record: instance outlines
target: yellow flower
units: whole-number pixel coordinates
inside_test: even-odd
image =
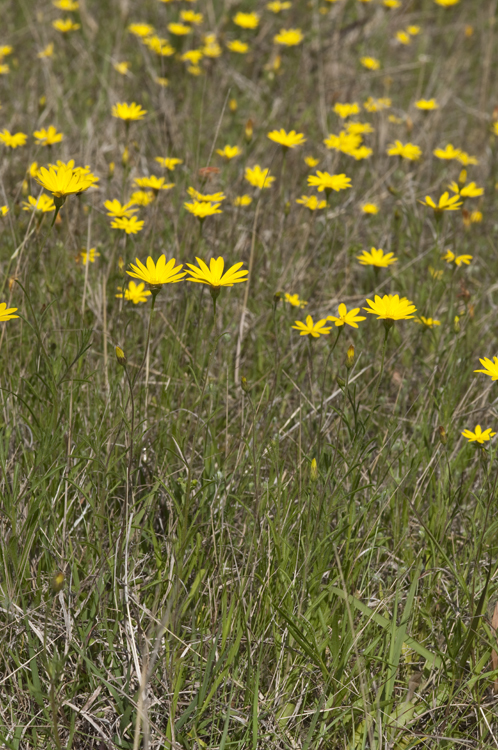
[[[34,131],[33,135],[36,139],[37,145],[49,146],[62,141],[63,137],[63,133],[58,133],[55,127],[52,125],[47,129],[43,128],[42,130]]]
[[[188,51],[181,55],[181,60],[185,62],[191,62],[195,67],[199,63],[203,56],[203,51],[198,49],[194,49]]]
[[[303,35],[300,29],[281,29],[279,33],[275,35],[273,40],[275,44],[279,44],[285,46],[295,46],[300,44],[303,39]]]
[[[453,210],[458,210],[459,207],[463,205],[461,201],[459,203],[459,195],[450,197],[448,192],[444,192],[442,196],[440,197],[437,206],[430,196],[426,196],[425,201],[418,201],[423,205],[433,208],[435,213],[439,215],[442,211]]]
[[[307,166],[311,168],[315,167],[319,164],[320,160],[311,156],[307,156],[304,160]]]
[[[249,45],[240,40],[227,41],[227,48],[234,53],[245,54],[249,51]]]
[[[359,307],[353,309],[348,312],[345,304],[341,303],[338,307],[338,317],[334,316],[328,316],[327,319],[334,322],[336,327],[343,326],[345,324],[358,329],[358,321],[366,320],[365,316],[358,316],[360,309]]]
[[[154,33],[154,27],[148,24],[144,23],[135,23],[128,26],[128,31],[136,36],[140,38],[146,38]]]
[[[469,265],[473,258],[473,255],[465,255],[456,256],[452,251],[448,249],[445,254],[442,258],[448,263],[455,262],[456,266],[459,267],[463,264]]]
[[[384,254],[384,250],[372,247],[370,252],[364,250],[362,255],[357,257],[361,265],[370,265],[381,268],[386,267],[398,261],[398,259],[394,257],[394,253],[390,253]]]
[[[158,76],[154,79],[156,83],[158,83],[160,86],[165,87],[169,85],[169,81],[167,78]]]
[[[379,207],[374,203],[367,203],[362,205],[361,209],[363,213],[370,214],[377,214],[379,210]]]
[[[415,107],[420,110],[428,111],[438,109],[439,105],[434,98],[426,100],[427,99],[421,99],[415,102]]]
[[[238,12],[232,19],[235,24],[242,28],[249,29],[254,29],[258,27],[259,23],[259,15],[254,12],[246,13],[242,12]]]
[[[127,288],[123,291],[122,287],[118,287],[118,294],[115,294],[116,298],[122,298],[135,304],[143,303],[147,301],[147,297],[151,295],[150,290],[145,290],[145,283],[141,282],[138,284],[131,280]]]
[[[135,178],[134,183],[139,187],[144,188],[148,188],[154,191],[164,190],[168,190],[174,187],[176,183],[166,183],[164,177],[159,178],[154,175],[148,176],[150,177]]]
[[[56,167],[51,165],[49,169],[41,166],[35,178],[37,182],[54,195],[55,198],[62,199],[62,203],[68,195],[73,194],[80,193],[88,189],[94,182],[93,175],[90,175],[79,168],[74,169],[66,165],[62,164]],[[57,199],[55,203],[57,207]]]
[[[64,19],[57,19],[51,23],[54,28],[62,33],[66,33],[70,31],[74,31],[80,29],[80,24],[74,22],[69,18]]]
[[[141,120],[147,112],[139,105],[134,102],[130,104],[124,103],[116,103],[112,109],[112,116],[128,122],[129,121]]]
[[[115,218],[131,217],[138,209],[133,207],[136,204],[132,201],[122,205],[117,199],[112,200],[108,200],[104,202],[104,206],[107,210],[107,215]]]
[[[222,286],[232,286],[237,283],[241,283],[247,281],[246,277],[249,271],[243,270],[239,270],[244,263],[240,262],[235,264],[224,272],[224,261],[223,257],[211,258],[209,268],[204,261],[197,257],[196,258],[199,268],[189,263],[185,264],[189,267],[187,281],[206,284],[216,289]]]
[[[399,42],[404,45],[408,45],[412,42],[411,41],[410,35],[406,32],[402,30],[399,30],[396,34],[395,36],[398,42]]]
[[[139,190],[141,191],[136,191],[132,193],[131,198],[131,202],[141,206],[146,206],[150,204],[150,203],[154,201],[154,193],[151,191],[147,191]]]
[[[285,148],[294,148],[307,141],[303,134],[292,130],[287,133],[284,129],[278,130],[274,130],[268,133],[267,132],[267,137],[271,140],[281,145]]]
[[[375,112],[380,111],[391,106],[391,99],[385,97],[383,98],[376,99],[372,97],[368,97],[368,99],[364,102],[364,106],[365,110],[372,113]]]
[[[128,74],[131,63],[127,61],[120,61],[122,62],[117,62],[113,63],[113,67],[119,74],[123,75],[127,75],[127,72]]]
[[[238,156],[242,152],[238,146],[233,146],[227,145],[222,149],[216,149],[216,153],[223,157],[228,161]]]
[[[202,24],[203,20],[203,13],[197,13],[191,10],[182,10],[180,14],[182,21],[186,23],[190,23],[194,25],[198,25]]]
[[[270,176],[270,172],[269,168],[263,169],[258,165],[256,165],[252,168],[246,166],[245,173],[245,178],[251,185],[260,189],[266,188],[270,188],[276,177]]]
[[[434,156],[438,158],[446,160],[456,159],[460,156],[461,152],[462,154],[461,149],[454,148],[452,144],[448,144],[444,149],[438,148],[433,151]]]
[[[52,4],[57,8],[64,11],[69,11],[69,12],[78,10],[79,7],[79,3],[73,0],[52,0]]]
[[[407,319],[413,319],[416,309],[412,302],[405,298],[401,298],[397,295],[386,294],[382,298],[376,294],[374,302],[367,298],[366,302],[371,306],[363,308],[367,312],[377,315],[377,319],[391,321]]]
[[[252,202],[252,197],[248,195],[244,194],[246,195],[238,196],[233,200],[233,205],[237,207],[241,207],[250,205]]]
[[[465,166],[472,165],[476,165],[479,163],[476,157],[471,156],[462,150],[456,158],[461,164]]]
[[[355,103],[336,103],[333,108],[334,113],[338,115],[341,119],[345,119],[350,116],[357,114],[359,114],[360,111],[358,103],[354,102]]]
[[[167,25],[168,31],[175,36],[183,36],[189,34],[191,31],[191,27],[185,25],[181,23],[173,22]]]
[[[45,194],[41,194],[38,198],[36,198],[30,195],[28,197],[28,202],[23,202],[23,210],[28,211],[36,211],[42,213],[50,212],[55,210],[55,205],[53,199]]]
[[[54,49],[54,45],[53,43],[49,43],[46,47],[37,54],[37,57],[41,59],[50,57],[53,55]]]
[[[416,25],[409,25],[406,30],[409,35],[413,36],[417,35],[419,34],[421,30],[420,26]]]
[[[204,37],[204,45],[203,52],[206,57],[214,58],[218,57],[222,54],[222,50],[216,38],[216,34],[209,34]]]
[[[157,162],[163,167],[171,171],[174,171],[175,167],[183,163],[183,159],[174,158],[170,157],[166,158],[160,157],[156,157],[155,160]]]
[[[127,271],[128,275],[139,279],[153,287],[157,287],[167,283],[176,283],[182,280],[187,272],[181,272],[183,265],[175,266],[175,259],[173,258],[167,262],[164,254],[158,258],[157,265],[149,255],[145,265],[137,258],[136,265],[130,264],[131,271]]]
[[[326,172],[317,171],[316,175],[312,175],[308,176],[308,186],[317,187],[319,193],[320,192],[324,191],[328,194],[331,190],[338,191],[352,187],[351,186],[351,179],[344,174],[332,175]]]
[[[356,149],[352,149],[348,154],[357,160],[368,158],[372,155],[373,151],[372,149],[367,147],[364,145]]]
[[[495,356],[492,361],[488,358],[479,359],[480,362],[484,369],[480,370],[473,370],[476,372],[483,373],[491,377],[493,381],[498,380],[498,358]]]
[[[380,61],[376,58],[366,56],[360,58],[360,63],[366,68],[372,70],[378,70],[380,67]]]
[[[481,222],[483,218],[483,214],[479,211],[473,211],[470,216],[470,219],[471,223],[479,223]]]
[[[154,35],[155,36],[148,37],[143,40],[144,44],[152,51],[157,54],[164,57],[168,57],[174,55],[175,49],[171,45],[168,40]]]
[[[0,214],[2,217],[6,215],[9,211],[9,207],[6,205],[2,206],[0,206]]]
[[[4,143],[4,145],[13,149],[14,149],[20,146],[24,146],[26,142],[27,135],[21,132],[15,134],[11,134],[8,130],[4,129],[0,134],[0,141]]]
[[[401,5],[401,0],[383,0],[383,2],[384,6],[390,9],[395,9],[400,7]]]
[[[96,258],[96,257],[100,257],[100,253],[96,252],[96,248],[91,248],[87,254],[86,250],[81,251],[80,256],[84,266],[87,262],[94,263]]]
[[[396,155],[408,160],[415,161],[421,157],[422,153],[420,148],[414,144],[410,143],[402,144],[402,141],[396,140],[394,144],[390,144],[388,148],[387,155]]]
[[[455,182],[453,181],[448,186],[451,191],[457,194],[462,198],[473,197],[481,197],[484,193],[484,189],[477,186],[474,181],[468,184],[461,187]]]
[[[191,198],[197,201],[202,201],[214,203],[216,202],[220,202],[226,199],[225,193],[221,192],[210,194],[203,194],[199,192],[193,187],[188,187],[187,191]]]
[[[144,221],[138,220],[136,216],[126,217],[127,216],[115,218],[111,223],[111,227],[116,229],[120,229],[125,231],[127,235],[130,234],[136,234],[143,229]]]
[[[314,211],[318,209],[322,209],[326,208],[327,204],[326,200],[319,201],[316,196],[306,196],[304,195],[300,198],[296,199],[296,203],[302,204],[311,211]]]
[[[8,64],[1,64],[0,62],[0,75],[7,74],[8,74],[10,69]]]
[[[455,5],[460,1],[458,0],[434,0],[435,3],[442,7],[450,7]]]
[[[321,335],[329,334],[331,329],[330,327],[326,327],[327,319],[322,319],[314,323],[312,317],[308,315],[305,323],[299,321],[295,321],[295,325],[291,326],[294,329],[298,330],[301,336],[310,335],[314,338],[317,338]]]
[[[291,7],[291,2],[278,0],[273,0],[272,2],[268,2],[266,6],[267,9],[276,14]]]
[[[415,322],[423,325],[427,328],[431,329],[435,326],[440,326],[440,321],[431,318],[427,318],[423,316],[419,316],[421,317],[415,319]]]
[[[298,293],[292,295],[288,293],[285,293],[285,300],[294,307],[303,308],[308,305],[308,301],[300,300]]]
[[[214,203],[203,201],[197,201],[195,199],[193,203],[184,202],[184,207],[191,213],[202,221],[208,216],[223,213],[219,209],[220,203]]]
[[[477,442],[478,444],[482,444],[485,442],[490,440],[497,433],[491,431],[491,427],[483,431],[482,432],[481,426],[477,425],[474,432],[466,428],[461,434],[471,442]],[[439,4],[442,4],[442,0],[439,0]]]
[[[13,49],[11,45],[0,45],[0,60],[4,60],[2,59],[7,56],[13,52]]]
[[[7,321],[11,319],[18,318],[19,316],[12,314],[17,311],[18,308],[7,308],[7,303],[0,303],[0,321],[3,322]]]
[[[351,122],[346,125],[346,131],[348,134],[355,135],[369,134],[375,132],[373,127],[368,123]]]
[[[340,151],[344,153],[350,153],[350,151],[358,147],[361,143],[362,139],[360,135],[348,133],[345,131],[341,131],[339,135],[331,134],[323,141],[327,148],[330,149]]]

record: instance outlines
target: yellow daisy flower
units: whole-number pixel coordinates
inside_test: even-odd
[[[312,318],[309,314],[306,318],[306,322],[296,321],[292,328],[298,330],[301,336],[310,335],[314,338],[319,338],[320,335],[325,335],[330,333],[331,328],[326,326],[327,319],[322,319],[314,323]]]

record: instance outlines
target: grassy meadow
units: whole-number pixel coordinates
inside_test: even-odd
[[[497,0],[482,0],[3,0],[0,48],[0,747],[12,750],[389,750],[498,748],[498,664],[495,631],[498,627],[497,414],[498,137]]]

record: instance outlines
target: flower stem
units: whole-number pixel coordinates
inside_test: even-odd
[[[381,364],[379,374],[377,378],[375,387],[374,396],[369,414],[365,423],[365,430],[371,418],[376,406],[377,402],[379,386],[383,376],[385,360],[385,356],[387,347],[387,342],[390,330],[392,326],[387,326],[386,324],[385,328],[384,343],[383,341]]]

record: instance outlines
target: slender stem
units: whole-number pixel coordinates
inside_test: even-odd
[[[151,327],[156,298],[159,290],[152,290],[152,301],[149,319],[147,334],[146,344],[144,356],[140,366],[133,380],[133,385],[134,387],[143,369],[145,363],[148,357],[149,346],[150,340]]]
[[[333,344],[329,351],[324,369],[323,376],[321,392],[320,411],[319,424],[318,428],[317,441],[317,453],[319,457],[320,452],[321,432],[323,421],[323,409],[325,390],[325,381],[327,373],[330,360],[333,353],[335,349],[343,329],[343,326],[339,326],[337,331],[337,335]]]
[[[376,406],[377,402],[378,392],[380,383],[382,379],[384,369],[385,357],[387,346],[387,342],[391,326],[386,326],[385,331],[384,340],[382,350],[382,355],[380,371],[376,383],[375,388],[374,395],[371,408],[366,420],[365,425],[365,430],[372,416]]]

